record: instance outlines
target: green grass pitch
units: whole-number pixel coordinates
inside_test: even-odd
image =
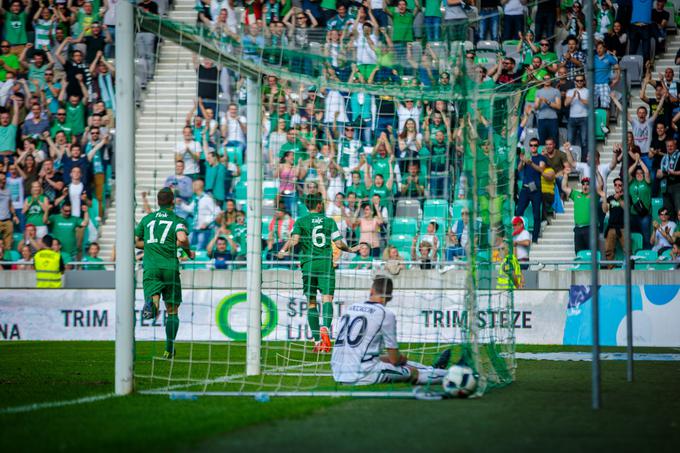
[[[34,403],[55,402],[106,394],[113,391],[113,344],[109,342],[25,342],[0,344],[0,437],[5,451],[99,450],[151,451],[206,450],[236,451],[237,447],[256,448],[250,451],[350,451],[393,448],[435,451],[510,451],[522,449],[533,451],[577,449],[581,451],[680,451],[680,362],[636,362],[636,382],[626,383],[624,362],[603,362],[603,407],[599,412],[590,410],[590,363],[583,362],[518,361],[517,381],[508,387],[491,391],[481,400],[420,401],[395,399],[303,398],[273,398],[267,403],[260,403],[251,398],[202,397],[195,401],[172,401],[165,395],[139,395],[10,414],[5,409]],[[561,351],[578,349],[557,347],[517,347],[522,351]]]

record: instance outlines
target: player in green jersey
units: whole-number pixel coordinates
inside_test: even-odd
[[[161,294],[166,307],[166,349],[164,353],[164,358],[171,358],[175,355],[174,343],[179,327],[178,308],[182,301],[181,284],[177,254],[179,248],[183,249],[192,260],[195,256],[189,245],[187,230],[184,220],[173,212],[174,195],[171,189],[163,188],[158,192],[157,199],[160,210],[146,215],[137,226],[135,230],[135,244],[137,248],[144,249],[143,266],[143,285],[145,304],[141,316],[146,319],[154,319],[158,316]]]
[[[332,256],[333,252],[332,242],[342,251],[351,251],[345,243],[334,220],[325,216],[323,209],[323,197],[318,193],[306,195],[305,204],[310,213],[295,222],[290,238],[283,246],[278,254],[280,260],[299,243],[301,248],[300,256],[303,285],[303,290],[308,300],[308,322],[315,341],[314,352],[330,352],[332,347],[329,332],[333,315],[333,299],[335,287],[335,273]],[[317,292],[321,292],[322,300],[323,326],[319,328],[319,310],[317,304]]]

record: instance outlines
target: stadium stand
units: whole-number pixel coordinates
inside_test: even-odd
[[[633,142],[627,151],[632,159],[630,206],[636,245],[648,250],[660,207],[677,214],[680,209],[680,180],[672,173],[680,168],[677,148],[679,87],[676,76],[680,44],[675,36],[675,7],[659,2],[650,13],[636,0],[624,10],[606,0],[596,14],[596,112],[589,112],[578,99],[585,99],[585,38],[584,17],[578,1],[559,4],[561,15],[546,27],[545,8],[558,2],[505,3],[483,0],[477,4],[404,1],[324,2],[321,8],[314,2],[176,0],[173,4],[144,0],[138,4],[139,10],[205,26],[208,31],[246,49],[246,40],[282,38],[292,47],[307,45],[336,65],[335,54],[351,54],[368,68],[377,63],[376,49],[388,42],[387,50],[401,64],[399,78],[428,87],[448,83],[445,66],[452,37],[464,41],[469,64],[485,68],[484,78],[502,89],[526,89],[518,152],[528,152],[530,140],[537,138],[548,169],[541,176],[542,203],[540,220],[528,209],[521,212],[528,230],[539,229],[539,238],[530,251],[531,260],[548,261],[578,256],[573,239],[574,203],[562,198],[559,181],[575,177],[592,180],[592,190],[614,195],[613,178],[630,174],[620,169],[621,101],[620,67],[628,70],[629,83],[641,89],[631,91],[630,126]],[[7,176],[0,183],[0,229],[7,262],[26,260],[41,247],[39,239],[49,231],[56,237],[67,262],[85,259],[96,261],[113,255],[115,201],[111,201],[115,100],[113,46],[115,3],[104,0],[43,6],[38,2],[10,2],[2,13],[4,20],[21,17],[20,32],[4,32],[0,58],[0,172]],[[406,259],[413,237],[426,235],[431,220],[437,220],[440,251],[444,251],[465,206],[456,200],[462,163],[455,159],[457,113],[446,101],[440,106],[379,101],[366,122],[349,97],[342,98],[349,116],[343,132],[326,134],[315,122],[331,101],[313,86],[294,91],[271,75],[263,81],[266,110],[263,125],[266,131],[263,242],[282,240],[282,233],[273,220],[279,209],[293,220],[305,212],[301,199],[312,184],[327,197],[327,208],[351,245],[361,236],[359,208],[377,193],[384,218],[377,256],[391,243]],[[139,32],[136,41],[136,92],[139,107],[135,175],[140,198],[168,184],[188,206],[195,200],[195,181],[200,178],[212,203],[206,212],[182,212],[192,226],[198,217],[210,219],[209,233],[229,229],[233,233],[246,198],[245,106],[239,76],[170,42],[160,43],[152,34]],[[594,113],[596,117],[602,188],[585,165],[585,117]],[[425,163],[410,169],[413,155],[421,156],[416,162],[430,162],[438,142],[447,156],[444,187]],[[369,181],[353,181],[352,160],[363,152]],[[238,228],[229,250],[236,259],[245,245],[244,229]],[[642,40],[636,23],[647,23],[654,39]],[[335,161],[324,145],[332,141],[339,154]],[[202,261],[209,257],[204,240],[198,240]],[[518,171],[518,195],[528,173]],[[602,235],[610,218],[601,213]],[[342,162],[342,146],[348,147],[348,161]],[[386,186],[376,186],[377,175],[382,175]],[[303,44],[300,29],[309,29]],[[350,74],[337,65],[337,74]],[[671,233],[677,237],[677,218]],[[545,143],[552,138],[555,151]],[[142,199],[136,214],[142,216]]]

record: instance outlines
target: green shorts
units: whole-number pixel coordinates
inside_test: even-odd
[[[307,298],[317,296],[317,292],[321,292],[322,295],[328,295],[333,296],[335,289],[335,271],[332,267],[329,269],[302,269],[303,292]]]
[[[145,301],[156,295],[161,295],[164,302],[168,304],[179,305],[182,303],[182,296],[180,275],[178,270],[162,269],[145,269],[143,273],[143,286]]]

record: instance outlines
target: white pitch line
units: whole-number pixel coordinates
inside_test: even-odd
[[[0,415],[30,412],[37,410],[53,408],[58,408],[73,405],[91,403],[116,397],[115,393],[108,393],[106,394],[93,396],[70,400],[36,403],[22,406],[18,406],[0,409]]]
[[[557,361],[592,361],[592,356],[590,352],[564,352],[542,353],[523,353],[519,352],[515,354],[515,358],[521,360],[534,360]],[[670,353],[634,353],[634,361],[680,361],[680,354]],[[604,361],[620,361],[628,359],[626,353],[613,352],[615,353],[600,353],[600,359]]]

